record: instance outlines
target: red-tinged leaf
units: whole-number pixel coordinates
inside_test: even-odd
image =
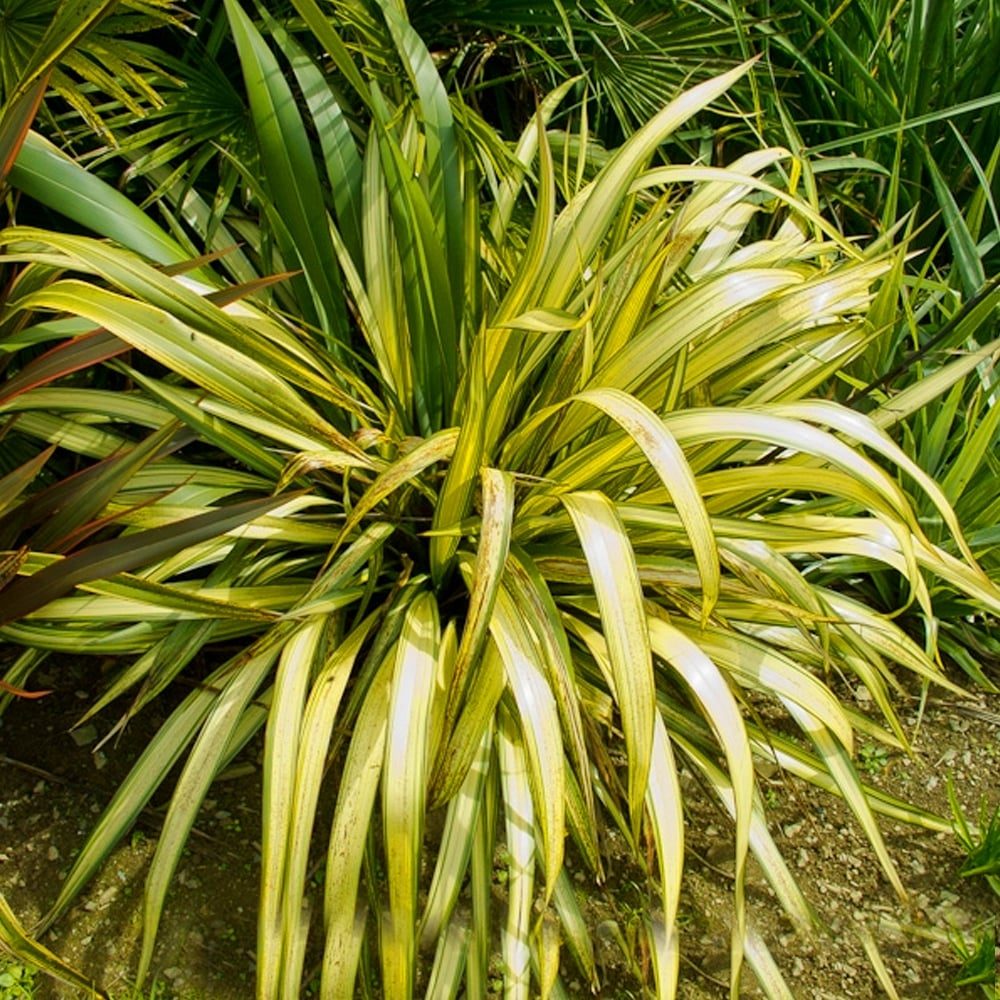
[[[0,626],[16,620],[71,592],[77,585],[131,571],[167,557],[183,549],[226,533],[286,503],[299,494],[293,493],[246,501],[191,517],[175,523],[125,535],[113,540],[96,544],[43,568],[31,576],[17,580],[4,593],[0,616]]]
[[[0,521],[0,549],[12,546],[23,532],[46,521],[58,512],[74,502],[76,497],[86,495],[92,484],[100,478],[106,468],[116,460],[117,456],[111,456],[67,477],[30,496]]]
[[[52,693],[52,690],[48,690],[30,691],[22,689],[8,683],[0,678],[0,691],[18,698],[30,700],[36,700],[44,697]]]
[[[0,515],[14,503],[24,490],[36,477],[56,449],[56,445],[51,445],[30,460],[0,479]]]
[[[105,330],[98,329],[59,344],[27,365],[19,374],[6,381],[0,392],[0,405],[4,405],[24,392],[50,383],[61,377],[113,358],[131,349],[127,343]]]
[[[190,439],[190,435],[181,434],[178,438],[179,425],[172,421],[125,452],[112,456],[110,461],[101,467],[101,473],[89,481],[85,492],[77,490],[72,496],[72,502],[64,505],[57,515],[45,521],[28,542],[34,550],[65,552],[71,547],[65,540],[101,513],[107,505],[134,477],[145,466],[175,450]]]
[[[24,532],[41,524],[47,538],[57,539],[59,535],[71,533],[96,514],[107,501],[134,474],[135,466],[133,461],[143,457],[134,450],[115,454],[61,480],[22,501],[10,514],[0,520],[0,549],[13,546]],[[174,436],[160,446],[152,457],[161,459],[193,439],[187,431],[177,433],[174,427]],[[35,549],[48,547],[38,537],[30,539]],[[105,498],[101,504],[95,504],[99,492]],[[137,448],[150,446],[151,438]],[[60,551],[66,551],[69,547],[63,546]],[[116,476],[118,485],[113,485]]]
[[[287,280],[301,273],[301,270],[293,270],[257,278],[252,281],[228,287],[208,294],[206,298],[214,304],[221,307],[249,296],[258,291]]]
[[[53,543],[49,550],[53,552],[68,553],[79,547],[86,540],[104,528],[118,520],[123,520],[129,515],[167,499],[174,490],[170,490],[151,497],[140,503],[81,525],[73,531]]]
[[[297,269],[264,276],[245,283],[229,286],[206,294],[205,298],[216,305],[223,306],[247,297],[262,289],[297,276],[302,273],[301,269]],[[224,257],[238,249],[238,245],[234,244],[220,250],[200,255],[178,263],[165,265],[160,268],[163,274],[170,276],[176,276],[200,269]]]
[[[238,244],[233,244],[227,247],[201,255],[195,256],[177,263],[165,265],[159,268],[164,275],[175,276],[197,270],[226,256],[240,248]]]
[[[33,121],[47,86],[49,74],[45,73],[18,98],[5,109],[0,119],[0,185],[4,182],[15,160]]]

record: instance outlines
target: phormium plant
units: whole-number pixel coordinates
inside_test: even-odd
[[[386,996],[485,994],[497,919],[506,995],[562,996],[560,941],[589,985],[598,982],[592,941],[564,863],[567,848],[598,878],[606,830],[619,832],[649,883],[647,941],[658,996],[675,996],[683,935],[677,923],[685,844],[680,760],[700,773],[734,821],[731,995],[738,996],[744,955],[770,997],[791,996],[749,917],[743,887],[751,851],[795,925],[809,927],[812,914],[768,831],[754,769],[765,760],[841,793],[856,815],[897,893],[905,892],[873,813],[943,828],[933,817],[863,787],[852,763],[855,730],[900,750],[907,741],[889,696],[899,673],[944,686],[930,628],[923,648],[886,617],[808,573],[829,558],[860,554],[902,576],[914,605],[933,618],[925,572],[936,574],[996,614],[1000,593],[974,560],[944,493],[885,433],[891,413],[866,417],[812,394],[880,334],[865,316],[898,294],[897,252],[883,242],[861,249],[786,183],[787,150],[762,148],[725,167],[647,164],[667,136],[738,81],[746,65],[687,90],[649,120],[588,179],[585,130],[571,137],[557,162],[546,126],[562,94],[547,99],[511,154],[495,160],[477,142],[476,116],[446,92],[429,54],[395,3],[379,7],[392,47],[351,49],[313,0],[293,4],[333,71],[314,59],[304,37],[225,0],[255,127],[257,158],[238,165],[256,213],[216,220],[197,192],[164,188],[169,234],[117,192],[33,136],[16,161],[13,184],[96,234],[92,237],[21,226],[2,232],[3,261],[23,269],[1,317],[8,350],[78,343],[96,330],[122,347],[101,362],[105,379],[22,380],[0,407],[13,441],[54,444],[99,463],[90,508],[49,522],[34,495],[7,516],[2,547],[22,554],[0,605],[0,638],[28,647],[14,671],[25,685],[41,649],[116,654],[123,664],[87,717],[130,693],[122,726],[199,658],[228,652],[159,729],[95,826],[43,925],[61,917],[178,762],[182,764],[146,883],[140,980],[149,972],[162,905],[187,837],[213,780],[262,728],[265,734],[257,996],[298,998],[313,923],[322,948],[321,996],[342,999],[363,985]],[[862,719],[824,681],[834,669],[864,681],[882,718]],[[888,467],[899,470],[941,521],[955,554],[933,542]],[[780,704],[804,739],[764,727],[757,700]],[[336,805],[324,838],[316,829],[323,784],[336,788]],[[507,872],[503,912],[496,909],[491,877],[500,845]],[[306,879],[318,844],[326,860],[321,894]],[[969,370],[962,358],[937,378],[942,392]],[[427,816],[440,810],[440,836],[427,834]]]

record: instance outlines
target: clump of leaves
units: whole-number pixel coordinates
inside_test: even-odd
[[[955,832],[966,853],[966,858],[958,873],[967,878],[982,877],[1000,900],[1000,806],[993,807],[992,813],[984,798],[980,804],[978,823],[971,824],[957,799],[953,783],[949,778],[947,788]],[[997,931],[996,920],[992,920],[979,930],[971,945],[961,933],[955,931],[950,936],[953,949],[963,963],[955,981],[957,985],[979,985],[988,1000],[996,1000],[996,961]]]
[[[37,970],[32,967],[20,963],[0,956],[0,1000],[31,1000],[35,995],[35,979]]]
[[[887,766],[889,759],[887,747],[874,743],[864,743],[860,748],[859,755],[862,768],[870,775],[877,775]]]
[[[1000,898],[1000,805],[995,806],[992,811],[984,798],[980,804],[978,823],[970,823],[958,800],[950,777],[947,786],[955,833],[966,852],[966,858],[959,872],[964,877],[980,876],[985,879],[995,894]]]
[[[997,1000],[997,940],[996,922],[994,921],[976,933],[971,946],[963,935],[955,930],[949,937],[954,952],[961,959],[962,964],[955,978],[956,986],[979,986],[987,1000]]]

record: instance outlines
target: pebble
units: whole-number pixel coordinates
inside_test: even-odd
[[[55,845],[50,845],[47,851],[47,859],[50,861],[58,861],[60,858],[60,853],[58,849]]]
[[[97,740],[98,733],[96,726],[92,724],[89,724],[72,730],[70,734],[75,744],[80,747],[85,746]]]

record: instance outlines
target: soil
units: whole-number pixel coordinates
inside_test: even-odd
[[[984,881],[958,875],[964,854],[954,835],[883,821],[882,830],[909,894],[906,904],[897,899],[856,821],[841,801],[790,776],[774,775],[763,788],[772,834],[820,919],[814,935],[795,933],[757,869],[751,869],[748,885],[749,918],[771,950],[794,996],[803,1000],[860,1000],[886,996],[862,940],[867,934],[902,1000],[983,996],[976,988],[953,986],[959,964],[948,934],[974,935],[996,925],[998,901]],[[58,690],[41,701],[15,703],[0,720],[0,892],[29,927],[51,905],[88,830],[163,716],[140,716],[117,743],[94,749],[113,717],[72,735],[69,730],[93,695],[82,671],[61,670],[34,679]],[[242,756],[216,786],[200,817],[170,894],[155,953],[156,1000],[247,1000],[252,994],[258,876],[259,745]],[[1000,806],[1000,697],[980,695],[966,702],[930,700],[919,724],[915,713],[908,719],[915,755],[882,754],[860,741],[864,780],[942,816],[950,815],[945,782],[950,777],[967,816]],[[142,879],[154,850],[163,812],[153,804],[77,903],[42,940],[60,956],[97,979],[114,996],[127,996],[140,945]],[[727,995],[732,866],[727,820],[689,776],[685,776],[690,850],[682,908],[682,1000],[713,1000]],[[599,886],[581,869],[573,873],[596,939],[602,985],[598,997],[643,997],[639,978],[647,961],[639,942],[645,904],[644,875],[616,862],[613,837],[609,844],[609,881]],[[568,958],[562,976],[571,997],[591,994]],[[45,980],[35,996],[63,1000],[74,994]],[[750,969],[743,974],[743,996],[761,996]]]

